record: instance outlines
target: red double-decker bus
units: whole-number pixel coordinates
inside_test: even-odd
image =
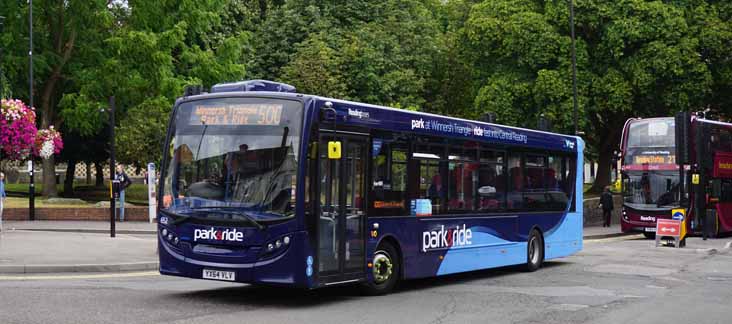
[[[687,230],[691,233],[699,233],[712,236],[725,232],[732,232],[732,124],[704,119],[687,113],[683,113],[676,117],[629,119],[624,127],[620,145],[622,157],[621,162],[623,200],[621,226],[622,232],[641,232],[649,238],[655,237],[656,220],[671,218],[671,210],[677,208],[687,208]]]

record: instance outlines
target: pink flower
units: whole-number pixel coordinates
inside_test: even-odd
[[[22,101],[16,99],[0,100],[0,151],[3,159],[18,160],[26,160],[34,150],[37,131],[35,124],[36,116],[34,109],[25,105]]]

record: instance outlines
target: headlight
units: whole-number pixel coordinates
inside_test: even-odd
[[[287,246],[291,243],[291,236],[283,236],[267,243],[264,245],[262,257],[270,257],[278,254],[286,250]]]

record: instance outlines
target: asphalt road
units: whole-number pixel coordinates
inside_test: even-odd
[[[310,292],[297,290],[275,289],[159,276],[154,273],[137,273],[94,275],[57,275],[16,279],[0,276],[0,323],[308,323],[665,323],[729,323],[732,315],[732,253],[724,247],[730,238],[703,242],[691,238],[686,249],[654,248],[652,241],[626,237],[586,242],[583,252],[571,257],[548,263],[539,272],[525,273],[515,268],[504,268],[430,279],[405,282],[394,294],[378,297],[362,297],[356,289],[345,287]]]

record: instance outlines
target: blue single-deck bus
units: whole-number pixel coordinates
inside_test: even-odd
[[[584,141],[576,137],[295,93],[295,89],[285,84],[256,80],[213,86],[209,94],[193,88],[175,102],[166,139],[159,194],[159,243],[160,273],[169,275],[257,284],[315,288],[339,284],[360,283],[372,294],[389,292],[399,280],[427,277],[524,263],[530,272],[539,268],[544,260],[567,256],[582,249],[582,198],[581,173]]]

